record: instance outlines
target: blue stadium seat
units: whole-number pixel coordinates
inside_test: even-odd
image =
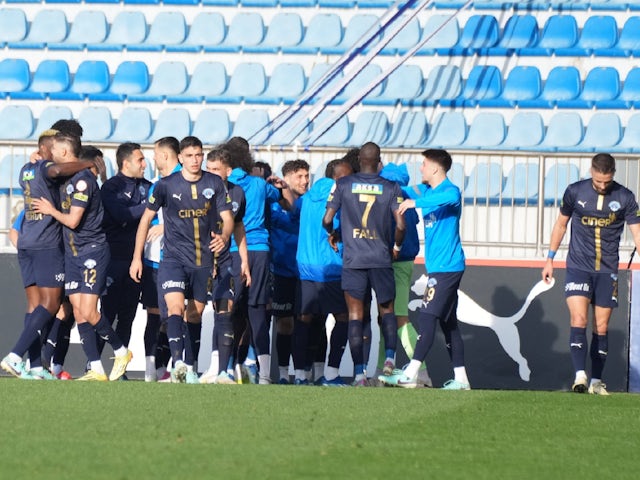
[[[539,190],[539,163],[535,161],[531,163],[516,163],[507,176],[502,195],[503,202],[510,203],[517,205],[529,204],[537,201]]]
[[[269,130],[270,137],[265,142],[270,145],[281,146],[285,146],[299,144],[302,139],[307,136],[310,130],[310,126],[306,123],[298,124],[295,129],[291,130],[301,119],[307,121],[307,112],[304,110],[299,110],[293,115],[291,119],[280,128],[274,131],[272,127]]]
[[[581,141],[583,137],[583,124],[581,116],[577,113],[573,112],[561,112],[555,114],[550,120],[544,140],[539,146],[539,149],[545,151],[565,151],[574,149]]]
[[[492,15],[472,15],[466,22],[464,26],[458,43],[452,50],[451,54],[458,55],[464,55],[485,52],[497,44],[499,37],[499,28],[496,18]]]
[[[8,42],[9,48],[42,49],[49,43],[55,43],[64,41],[68,33],[68,26],[66,17],[63,10],[53,10],[45,9],[37,12],[31,23],[27,36],[22,41],[16,42]]]
[[[149,84],[149,76],[146,63],[138,61],[125,61],[119,65],[113,77],[109,90],[103,93],[90,93],[87,97],[91,100],[98,100],[119,101],[124,100],[127,96],[140,94],[147,91]]]
[[[550,205],[558,203],[561,199],[568,185],[577,181],[581,178],[578,166],[572,163],[556,163],[550,167],[545,176],[544,183],[544,198],[545,204]]]
[[[496,65],[483,66],[479,65],[472,68],[467,79],[461,96],[464,106],[469,106],[473,107],[486,100],[498,98],[502,91],[502,74]]]
[[[363,89],[368,87],[375,78],[379,77],[382,73],[382,68],[376,64],[368,64],[348,83],[342,92],[334,99],[332,103],[343,103],[358,95]],[[367,95],[368,98],[375,98],[381,94],[383,87],[382,88],[383,82],[374,87]]]
[[[145,108],[131,107],[125,107],[118,117],[114,131],[108,141],[120,143],[128,141],[139,143],[143,143],[149,139],[152,131],[152,119],[149,110]]]
[[[4,47],[6,43],[10,43],[21,42],[26,37],[28,29],[28,25],[26,16],[23,10],[19,8],[0,8],[0,47]]]
[[[466,120],[462,112],[456,111],[445,111],[438,116],[431,127],[430,135],[427,143],[430,147],[447,149],[457,147],[463,144],[467,136],[467,127]]]
[[[318,4],[316,0],[280,0],[279,2],[281,7],[314,7]]]
[[[342,54],[351,48],[360,40],[363,35],[373,28],[380,30],[379,16],[371,14],[355,14],[350,20],[346,27],[341,41],[336,45],[322,46],[319,51],[323,54]],[[373,46],[379,39],[379,33],[370,45],[368,46]]]
[[[272,73],[265,91],[257,96],[247,96],[244,101],[251,103],[278,104],[282,102],[286,104],[292,104],[304,91],[306,83],[306,79],[303,67],[297,63],[281,63],[276,65]]]
[[[349,139],[349,145],[361,145],[369,141],[373,142],[379,145],[385,144],[389,134],[389,123],[386,113],[379,111],[363,111],[358,116],[353,126],[353,130]]]
[[[573,47],[578,42],[578,29],[575,17],[571,15],[552,15],[546,22],[539,41],[537,45],[532,47],[520,48],[519,55],[547,56],[565,49]]]
[[[395,105],[399,102],[405,104],[421,94],[423,83],[423,76],[421,68],[417,65],[404,64],[400,66],[387,77],[385,86],[381,94],[376,96],[368,96],[364,98],[362,103],[365,105],[387,105],[391,106]]]
[[[240,112],[234,124],[231,136],[239,136],[248,140],[253,145],[261,145],[265,140],[267,136],[267,129],[263,130],[262,133],[253,138],[251,138],[267,125],[269,121],[268,111],[264,109],[258,109],[254,110],[244,110]]]
[[[503,189],[503,180],[502,164],[495,162],[479,162],[473,168],[470,174],[463,194],[465,202],[483,204],[493,204],[499,202],[501,193]]]
[[[119,51],[134,45],[141,44],[145,39],[147,35],[147,26],[146,19],[142,11],[122,11],[114,18],[107,38],[102,43],[93,43],[87,45],[88,50],[103,51]]]
[[[504,141],[499,147],[510,150],[536,150],[538,145],[544,140],[545,128],[541,115],[537,112],[525,112],[521,111],[514,115],[511,121]]]
[[[621,90],[617,98],[609,100],[601,100],[597,102],[597,107],[605,109],[608,108],[618,108],[622,109],[634,107],[635,108],[640,108],[640,67],[634,67],[628,72]]]
[[[315,141],[313,145],[318,146],[327,146],[338,147],[347,146],[351,133],[351,127],[347,115],[345,114],[336,121],[337,122],[325,132]],[[325,110],[314,120],[312,132],[315,133],[314,129],[320,126],[327,120],[334,115],[335,112],[331,110]]]
[[[206,145],[216,145],[225,141],[230,138],[231,130],[231,123],[227,111],[222,109],[202,109],[194,123],[193,127],[192,134],[200,139]]]
[[[81,112],[78,118],[79,122],[83,128],[83,141],[87,141],[100,142],[105,141],[111,136],[113,129],[113,120],[109,108],[105,107],[86,107]]]
[[[403,111],[398,118],[392,124],[389,136],[384,145],[390,147],[411,147],[424,145],[427,135],[429,131],[427,121],[423,111]]]
[[[188,82],[188,75],[186,67],[182,62],[176,61],[166,61],[159,64],[154,73],[149,88],[144,93],[127,95],[130,101],[143,101],[160,102],[168,96],[180,95],[186,90]]]
[[[580,93],[581,87],[581,81],[579,72],[576,67],[570,66],[559,66],[553,68],[549,73],[542,92],[538,98],[529,100],[520,100],[517,105],[524,107],[543,108],[549,108],[555,106],[558,102],[576,99]]]
[[[211,51],[238,52],[243,48],[255,46],[260,44],[264,38],[265,30],[263,19],[259,13],[252,13],[242,12],[235,15],[230,24],[225,38],[220,44],[213,46],[205,46],[204,51]]]
[[[219,62],[201,62],[196,67],[193,73],[188,87],[185,92],[180,95],[172,95],[167,97],[167,101],[172,102],[201,102],[210,99],[214,100],[219,98],[227,88],[227,76],[226,69],[223,63]]]
[[[68,90],[49,94],[51,99],[66,100],[83,100],[87,95],[94,94],[99,94],[107,91],[110,83],[110,74],[106,62],[99,60],[84,60],[78,67],[75,73],[71,86]]]
[[[320,48],[325,48],[338,45],[342,38],[342,24],[339,16],[334,13],[318,13],[312,17],[307,27],[303,40],[298,45],[285,47],[281,50],[285,53],[306,53],[310,54],[318,52]]]
[[[453,47],[457,44],[460,37],[460,30],[457,17],[450,18],[450,15],[436,14],[429,16],[422,32],[421,42],[428,38],[428,40],[416,53],[416,55],[433,55],[437,53],[443,55],[448,55]]]
[[[517,52],[521,49],[531,47],[538,41],[538,26],[536,18],[532,15],[512,15],[508,19],[499,42],[495,47],[491,48],[490,53],[493,55],[509,55]]]
[[[422,30],[418,18],[415,17],[409,21],[396,36],[392,38],[386,46],[382,49],[380,53],[386,55],[402,55],[419,43],[422,34]],[[388,28],[384,35],[384,36],[388,36]]]
[[[481,112],[476,115],[469,128],[468,134],[462,146],[468,149],[493,149],[500,145],[505,140],[506,129],[504,119],[501,113],[493,112]]]
[[[230,78],[229,84],[227,89],[222,96],[220,100],[226,103],[239,103],[247,96],[257,96],[261,94],[265,91],[267,82],[264,68],[262,63],[250,62],[238,64]]]
[[[29,159],[26,155],[14,153],[10,153],[5,155],[0,162],[0,195],[22,195],[23,191],[20,187],[19,180],[19,174],[22,167]]]
[[[241,0],[240,3],[245,7],[259,7],[263,8],[276,7],[278,3],[278,0]]]
[[[186,38],[187,32],[187,27],[184,15],[180,12],[164,12],[162,11],[158,13],[150,27],[149,32],[144,42],[127,46],[130,51],[160,51],[164,49],[169,45],[173,46],[182,44]]]
[[[31,76],[28,63],[23,59],[5,59],[0,62],[0,95],[3,99],[8,93],[9,95],[26,90],[29,86],[31,80]]]
[[[620,81],[617,69],[610,67],[595,67],[587,74],[581,94],[577,99],[557,102],[560,108],[588,108],[597,107],[604,108],[603,105],[610,101],[614,101],[620,95]]]
[[[584,25],[578,42],[575,48],[568,49],[563,51],[557,53],[572,56],[582,55],[587,56],[594,54],[599,55],[606,54],[618,41],[618,30],[616,21],[614,17],[609,15],[603,16],[590,16],[586,21]]]
[[[317,0],[318,6],[321,8],[352,8],[356,5],[356,0]]]
[[[449,178],[451,182],[459,188],[461,192],[465,190],[466,184],[466,177],[464,169],[464,165],[458,162],[453,162],[450,169],[447,173],[447,177]]]
[[[614,54],[618,56],[640,56],[640,16],[632,16],[627,19],[620,33],[618,41],[614,47],[609,50],[608,54]]]
[[[357,6],[360,8],[378,8],[387,9],[395,3],[393,0],[357,0]],[[282,5],[282,0],[280,2]]]
[[[289,47],[297,45],[302,41],[304,30],[302,20],[299,14],[291,12],[279,12],[271,20],[268,26],[266,34],[262,42],[257,45],[244,46],[244,51],[251,53],[256,52],[264,52],[275,53],[285,47]]]
[[[308,79],[306,91],[310,90],[327,72],[331,69],[332,65],[327,63],[318,63],[313,66]],[[319,97],[325,94],[343,78],[343,71],[339,70],[336,74],[320,92],[312,99],[310,103],[315,103]]]
[[[622,139],[612,150],[615,152],[631,152],[635,153],[640,152],[640,113],[636,113],[629,117]]]
[[[413,99],[406,103],[413,106],[432,106],[438,104],[451,104],[451,101],[459,97],[462,91],[462,80],[459,66],[454,65],[441,65],[433,67],[428,76],[423,90],[421,94]]]
[[[176,138],[181,139],[191,134],[191,121],[189,113],[186,109],[180,108],[168,108],[161,111],[156,121],[151,140],[154,141],[167,136],[172,136]]]
[[[73,114],[70,108],[65,106],[50,106],[43,109],[38,118],[36,127],[31,134],[30,139],[37,140],[42,132],[51,128],[52,125],[57,121],[61,119],[73,119]]]
[[[19,140],[28,139],[32,134],[34,127],[34,121],[31,109],[27,106],[21,105],[7,105],[0,112],[0,140]]]
[[[598,151],[609,151],[617,145],[621,141],[622,135],[622,126],[618,115],[614,113],[608,113],[598,112],[593,115],[586,128],[584,136],[580,144],[574,148],[578,151],[585,151],[589,152]]]
[[[102,42],[106,39],[108,30],[108,24],[104,12],[100,11],[87,11],[79,11],[71,24],[69,34],[63,42],[52,42],[48,43],[48,47],[53,50],[83,50],[87,44],[98,44]]]
[[[163,4],[172,5],[197,5],[201,3],[203,4],[207,4],[207,2],[198,0],[163,0],[162,2]],[[232,5],[236,5],[238,3],[237,0],[233,0],[233,1]]]
[[[65,92],[69,87],[70,75],[68,65],[64,60],[43,60],[38,66],[33,76],[30,87],[26,90],[19,92],[14,92],[11,96],[16,99],[45,99],[49,93]]]
[[[223,6],[235,6],[239,5],[240,1],[238,0],[200,0],[202,1],[197,3],[202,3],[203,7],[204,5]]]
[[[481,99],[477,103],[482,107],[508,107],[517,105],[522,101],[537,99],[541,93],[542,87],[542,82],[540,73],[537,67],[533,66],[515,66],[509,73],[506,79],[501,93],[498,97]]]
[[[202,50],[206,47],[210,51],[214,51],[218,45],[222,43],[226,35],[226,27],[224,17],[218,12],[212,12],[206,11],[198,14],[194,19],[189,28],[189,32],[183,43],[170,45],[165,46],[167,51],[191,52],[197,52]]]

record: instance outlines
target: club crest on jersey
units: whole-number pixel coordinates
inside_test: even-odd
[[[75,188],[76,190],[80,192],[87,190],[88,186],[85,180],[80,180],[76,183]]]
[[[234,214],[237,213],[237,212],[239,208],[238,202],[233,201],[232,204],[232,211]]]
[[[621,207],[621,204],[617,201],[611,201],[608,206],[614,212],[618,211]]]
[[[437,284],[438,283],[436,278],[432,277],[428,277],[427,283],[427,287],[430,288],[435,287]]]
[[[207,188],[202,192],[203,196],[207,199],[211,199],[213,197],[214,193],[213,189],[209,188]]]
[[[74,186],[70,184],[68,186],[67,184],[66,191],[67,195],[71,195],[74,191]]]
[[[142,185],[140,185],[139,188],[139,192],[143,197],[146,194],[146,190],[144,186]]]
[[[22,180],[25,181],[33,180],[35,177],[35,171],[33,170],[25,170],[23,173]]]
[[[379,184],[371,184],[353,183],[352,186],[352,193],[359,194],[366,194],[381,195],[383,192],[383,186]]]
[[[84,263],[83,265],[87,268],[90,269],[94,269],[97,264],[97,262],[93,259],[87,259]]]

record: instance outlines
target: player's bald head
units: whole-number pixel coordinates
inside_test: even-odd
[[[378,166],[381,161],[380,152],[380,147],[376,144],[372,142],[366,142],[360,149],[359,155],[359,159],[360,165],[362,170],[377,171]]]

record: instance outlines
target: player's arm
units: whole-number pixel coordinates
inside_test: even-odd
[[[129,205],[123,197],[122,191],[113,182],[109,182],[102,187],[101,192],[104,208],[117,223],[127,223],[139,220],[146,209],[146,198],[140,204],[134,205]]]
[[[636,223],[634,224],[629,224],[629,229],[633,237],[634,243],[635,246],[637,251],[640,252],[640,223]]]
[[[323,227],[327,232],[329,236],[328,240],[332,248],[337,252],[338,250],[339,234],[334,228],[333,221],[336,214],[336,210],[332,207],[327,206],[322,221]]]
[[[287,183],[282,179],[272,174],[267,180],[268,184],[271,188],[271,189],[276,191],[277,200],[283,209],[290,210],[295,201],[293,193],[289,188]],[[267,197],[269,200],[273,195],[273,190],[272,192],[268,192]]]
[[[92,161],[79,161],[75,162],[72,162],[60,164],[54,163],[52,162],[46,169],[46,175],[51,179],[55,179],[59,178],[70,177],[74,175],[80,171],[85,169],[89,169],[95,166],[95,163]]]
[[[542,272],[542,278],[545,282],[549,283],[553,277],[553,260],[558,249],[566,233],[568,224],[571,217],[560,213],[556,221],[552,230],[548,254],[545,265]]]
[[[53,217],[56,220],[63,225],[73,230],[80,224],[85,211],[85,206],[71,205],[69,213],[65,214],[54,207],[48,199],[42,197],[39,199],[32,199],[33,212],[39,213]]]
[[[406,224],[405,220],[404,215],[399,212],[399,209],[395,209],[393,212],[394,219],[396,223],[396,229],[395,227],[394,237],[393,256],[394,260],[398,258],[399,253],[401,249],[401,246],[404,240],[406,229]]]
[[[241,260],[241,268],[240,272],[246,286],[249,287],[251,284],[251,278],[246,237],[245,227],[243,222],[236,222],[234,226],[233,235],[238,248],[238,252]]]
[[[224,250],[234,230],[234,220],[232,210],[224,210],[219,212],[220,217],[223,223],[220,235],[213,232],[211,232],[212,241],[210,243],[210,248],[212,252],[218,253]]]
[[[149,208],[146,208],[140,220],[136,234],[134,251],[129,271],[130,277],[135,281],[139,283],[141,279],[143,267],[142,265],[142,261],[144,246],[148,236],[150,224],[157,212]]]

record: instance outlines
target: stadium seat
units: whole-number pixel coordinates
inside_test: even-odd
[[[603,108],[604,103],[615,100],[619,96],[620,90],[620,81],[617,69],[610,67],[595,67],[587,74],[582,91],[579,97],[573,100],[563,101],[558,101],[558,107],[563,108],[587,108],[598,107]]]
[[[357,0],[357,6],[360,8],[378,8],[387,9],[395,3],[393,0]],[[282,0],[280,3],[282,4]]]
[[[134,94],[128,95],[128,99],[132,101],[144,101],[161,102],[166,96],[180,95],[186,90],[188,82],[188,74],[185,66],[182,62],[176,61],[167,61],[159,64],[154,73],[148,90],[141,94]]]
[[[4,47],[6,43],[10,43],[21,42],[26,37],[28,29],[28,25],[26,16],[23,10],[19,8],[0,8],[0,47]]]
[[[544,151],[566,151],[575,148],[581,141],[583,137],[583,124],[581,116],[577,113],[573,112],[561,112],[555,114],[550,120],[545,137],[543,141],[538,148]]]
[[[129,107],[125,107],[118,118],[116,124],[113,134],[109,139],[110,142],[115,142],[120,143],[128,141],[142,143],[148,140],[152,131],[152,119],[149,110],[145,108]]]
[[[509,73],[505,81],[501,94],[497,97],[480,99],[477,103],[482,107],[508,107],[517,105],[522,101],[538,99],[542,89],[542,82],[539,70],[534,66],[515,66]]]
[[[52,42],[48,43],[48,47],[53,50],[83,50],[87,44],[98,44],[102,42],[106,39],[108,30],[108,24],[105,14],[101,11],[87,11],[79,11],[71,24],[69,34],[62,42]]]
[[[288,47],[297,45],[302,41],[304,28],[300,15],[292,12],[279,12],[271,20],[268,26],[266,34],[262,42],[256,45],[249,45],[244,47],[244,51],[249,53],[258,52],[262,52],[275,53],[284,47]]]
[[[281,63],[276,65],[269,79],[266,90],[258,96],[247,96],[244,101],[251,103],[278,104],[282,102],[286,104],[294,103],[297,98],[303,93],[306,83],[306,79],[303,67],[297,63]]]
[[[27,106],[21,105],[7,105],[0,112],[0,140],[21,140],[28,139],[32,134],[34,127],[34,121],[31,109]]]
[[[363,100],[363,105],[386,105],[391,106],[395,105],[399,102],[405,104],[421,94],[423,83],[423,74],[421,69],[418,65],[402,64],[387,77],[385,86],[380,95],[374,96],[366,96]]]
[[[266,90],[266,75],[262,63],[252,62],[238,64],[230,78],[229,84],[227,89],[220,98],[221,101],[231,103],[239,103],[247,96],[257,96]]]
[[[345,114],[339,118],[336,122],[323,133],[320,136],[313,144],[315,146],[329,146],[338,147],[347,146],[351,133],[351,126],[347,115]],[[324,124],[329,118],[333,118],[335,112],[331,110],[324,110],[313,122],[312,134],[321,133],[314,130]]]
[[[237,6],[241,3],[240,2],[239,0],[203,0],[199,1],[195,0],[196,4],[201,3],[202,3],[203,6],[207,5],[220,6]],[[179,1],[181,0],[177,0],[175,1]]]
[[[106,62],[99,60],[84,60],[78,67],[74,75],[72,85],[68,90],[49,94],[51,99],[68,100],[83,100],[87,95],[94,94],[98,94],[108,91],[110,80],[110,74]]]
[[[622,129],[620,120],[618,115],[614,113],[609,113],[597,112],[592,117],[587,125],[583,139],[575,148],[578,151],[585,151],[589,152],[598,151],[608,151],[615,147],[621,141],[622,133]]]
[[[218,12],[212,12],[206,11],[198,14],[194,19],[189,28],[189,32],[184,42],[179,44],[167,45],[166,50],[170,52],[176,51],[183,52],[197,52],[206,48],[210,51],[216,50],[216,46],[221,44],[225,37],[226,33],[226,27],[224,17]]]
[[[447,173],[447,177],[449,178],[451,182],[459,188],[461,192],[465,190],[466,184],[466,177],[464,169],[464,165],[458,162],[453,162],[450,169]]]
[[[601,16],[594,15],[588,18],[583,26],[579,40],[574,48],[564,49],[557,53],[570,56],[585,56],[605,54],[618,42],[618,30],[616,21],[614,17],[609,15]]]
[[[220,62],[201,62],[196,67],[191,77],[190,83],[185,92],[180,95],[172,95],[167,97],[167,101],[172,102],[201,102],[207,99],[217,99],[227,89],[227,76],[224,64]]]
[[[163,137],[172,136],[176,138],[181,139],[191,134],[191,121],[189,113],[186,109],[180,108],[168,108],[161,111],[156,121],[152,136],[150,140],[155,141]]]
[[[279,3],[281,7],[314,7],[318,4],[316,0],[280,0]]]
[[[519,55],[547,56],[565,49],[573,47],[578,42],[578,29],[575,17],[571,15],[554,15],[549,17],[545,24],[539,41],[536,46],[521,48],[519,51]]]
[[[227,111],[222,109],[203,109],[199,114],[194,123],[193,127],[192,134],[198,138],[206,145],[216,145],[230,138],[231,130],[231,125]]]
[[[438,104],[451,104],[451,101],[459,97],[462,90],[462,80],[459,67],[455,65],[439,65],[431,69],[428,76],[423,90],[421,94],[413,99],[406,102],[410,105],[415,106],[432,106]]]
[[[617,44],[612,48],[607,52],[612,55],[631,57],[632,55],[636,57],[640,55],[640,16],[631,16],[626,21],[620,33]],[[604,54],[605,52],[597,52]]]
[[[314,87],[332,67],[332,65],[327,63],[319,63],[314,65],[309,76],[305,93]],[[314,103],[319,98],[325,94],[343,78],[343,71],[341,70],[335,72],[335,76],[328,81],[324,87],[314,96],[310,103]]]
[[[264,127],[268,126],[269,120],[268,111],[264,109],[258,109],[254,110],[244,110],[240,112],[233,126],[231,137],[239,136],[248,140],[251,145],[261,145],[265,140],[268,134],[267,130]]]
[[[262,7],[260,8],[268,7],[266,8],[276,7],[278,3],[278,0],[239,0],[243,7]]]
[[[65,92],[69,87],[70,79],[69,69],[66,62],[62,60],[43,60],[38,66],[34,74],[29,88],[22,91],[13,93],[11,98],[20,99],[45,99],[49,93]]]
[[[28,160],[27,156],[25,155],[14,153],[10,153],[5,155],[0,162],[0,195],[22,195],[22,190],[19,183],[19,174],[22,167]]]
[[[548,108],[556,106],[558,102],[576,99],[580,93],[581,85],[581,81],[579,72],[577,68],[572,66],[559,66],[553,68],[546,79],[542,93],[538,98],[529,100],[522,100],[517,103],[521,107],[544,108]]]
[[[376,64],[368,64],[347,84],[342,92],[334,99],[332,103],[343,103],[361,94],[363,90],[369,86],[373,80],[379,77],[382,73],[382,68]],[[374,98],[380,95],[382,91],[382,83],[380,83],[367,94],[367,98]]]
[[[0,62],[0,94],[2,97],[26,90],[29,86],[31,80],[31,76],[28,63],[23,59],[5,59]]]
[[[504,203],[511,203],[516,205],[529,204],[537,201],[539,186],[539,163],[535,161],[531,163],[516,163],[507,176],[504,188],[502,192],[502,198]]]
[[[81,112],[78,118],[79,122],[83,128],[83,141],[87,141],[100,142],[105,141],[111,136],[113,129],[113,120],[109,108],[105,107],[86,107]]]
[[[51,128],[52,125],[57,121],[61,119],[73,119],[73,114],[70,108],[65,106],[50,106],[43,109],[38,118],[36,127],[31,134],[30,139],[37,140],[42,132]]]
[[[252,47],[260,44],[264,37],[265,28],[262,16],[258,13],[252,13],[242,12],[235,15],[230,24],[225,38],[220,44],[212,46],[204,46],[204,51],[238,52],[246,47]]]
[[[377,15],[369,14],[355,14],[350,20],[346,27],[341,41],[336,45],[321,46],[319,51],[323,54],[343,54],[354,46],[370,29],[372,33],[380,30],[379,18]],[[379,33],[375,35],[374,40],[368,45],[370,47],[376,44],[380,37]]]
[[[497,147],[504,141],[506,130],[504,119],[501,113],[493,112],[486,112],[480,111],[473,120],[469,128],[468,134],[465,140],[462,144],[462,147],[468,149],[492,149]]]
[[[418,18],[414,17],[395,35],[379,53],[386,55],[402,55],[418,44],[422,34],[422,30]],[[384,42],[384,36],[388,36],[389,27],[382,38]],[[401,18],[398,22],[402,20]]]
[[[26,37],[22,41],[16,42],[8,42],[9,48],[40,49],[44,48],[49,43],[55,43],[64,41],[68,33],[68,26],[66,17],[63,10],[55,10],[45,9],[37,12],[30,25],[29,31]]]
[[[437,14],[429,16],[422,32],[421,42],[428,39],[424,45],[416,52],[416,55],[433,55],[437,53],[441,55],[448,55],[453,47],[457,44],[460,37],[460,28],[456,17],[450,18],[450,15]]]
[[[520,49],[531,47],[538,41],[538,26],[536,18],[532,15],[512,15],[506,22],[502,35],[498,44],[494,47],[490,49],[490,54],[495,55],[509,55],[519,52]]]
[[[600,100],[596,103],[598,108],[619,108],[623,109],[632,107],[636,108],[640,108],[640,67],[634,67],[628,72],[621,90],[617,98],[609,100]]]
[[[463,192],[465,202],[483,204],[493,204],[499,202],[501,193],[503,189],[503,176],[501,164],[496,162],[479,162],[472,169]]]
[[[384,145],[390,147],[411,147],[424,145],[426,139],[429,131],[427,121],[423,111],[403,111],[398,118],[392,124],[389,136]]]
[[[184,15],[180,12],[164,12],[159,12],[150,26],[148,35],[143,42],[127,46],[130,51],[160,51],[171,45],[179,45],[183,43],[186,37],[187,31],[186,21]]]
[[[389,123],[386,113],[379,111],[371,111],[367,110],[360,113],[354,123],[352,132],[348,143],[351,145],[362,145],[369,141],[373,142],[379,145],[384,145],[389,134]]]
[[[270,145],[285,146],[299,144],[302,139],[308,135],[310,128],[307,117],[307,111],[300,109],[285,124],[276,130],[270,127],[268,138],[263,142]],[[297,124],[299,120],[301,123]]]
[[[497,44],[499,37],[499,28],[496,18],[492,15],[472,15],[466,22],[463,28],[459,41],[452,50],[452,55],[467,55],[477,53],[485,52]]]
[[[572,163],[556,163],[550,167],[545,176],[544,183],[544,200],[546,205],[554,204],[560,201],[568,185],[577,181],[580,179],[580,174],[578,166]]]
[[[317,0],[318,6],[321,8],[352,8],[356,5],[356,0]]]
[[[147,35],[147,26],[146,19],[142,11],[121,11],[114,19],[111,25],[107,38],[102,43],[92,43],[87,45],[88,50],[103,51],[119,51],[125,49],[130,46],[140,44],[144,41]]]
[[[127,96],[139,94],[145,92],[149,86],[149,76],[146,63],[138,61],[125,61],[119,65],[113,77],[109,90],[102,93],[90,93],[87,97],[91,100],[97,100],[120,101],[124,100]]]
[[[545,133],[545,127],[541,115],[537,112],[525,112],[521,111],[514,115],[511,121],[504,141],[499,147],[511,150],[535,150],[542,141]]]
[[[430,135],[427,144],[432,148],[454,148],[462,145],[466,138],[467,134],[467,125],[463,113],[456,111],[445,111],[438,116],[431,127]]]
[[[307,27],[303,40],[298,44],[294,46],[285,47],[281,50],[285,53],[300,53],[313,54],[318,52],[320,48],[325,48],[338,45],[342,38],[342,26],[340,18],[336,13],[318,13],[312,17]]]
[[[467,79],[461,96],[463,105],[473,107],[482,101],[498,98],[502,91],[502,74],[497,66],[481,66],[479,65],[472,68]]]

